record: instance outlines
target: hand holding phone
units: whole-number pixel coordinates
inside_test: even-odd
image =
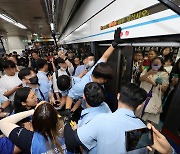
[[[172,149],[171,146],[165,137],[165,136],[160,133],[152,124],[148,123],[147,127],[153,131],[153,142],[154,142],[152,146],[147,146],[148,150],[152,151],[152,148],[156,149],[158,152],[163,153],[168,153],[166,154],[171,153],[172,153]]]
[[[142,148],[148,146],[153,145],[153,134],[151,129],[145,128],[140,128],[142,129],[137,129],[129,131],[127,131],[125,132],[126,138],[126,149],[127,151],[131,151],[133,150]]]

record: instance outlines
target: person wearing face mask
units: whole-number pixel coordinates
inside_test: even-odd
[[[96,63],[87,73],[87,74],[83,76],[80,82],[78,82],[69,90],[68,95],[66,98],[66,111],[68,114],[71,110],[72,112],[72,104],[74,99],[78,99],[83,97],[83,91],[86,84],[90,82],[96,82],[102,85],[106,83],[107,81],[113,78],[113,70],[110,64],[106,63],[108,59],[111,55],[117,46],[121,41],[120,35],[121,31],[121,27],[120,27],[116,29],[114,35],[114,39],[111,46],[104,52],[102,56]],[[83,101],[82,106],[83,108],[87,108],[85,106],[85,101]]]
[[[58,98],[56,99],[60,99],[59,93],[61,93],[61,90],[60,92],[57,86],[57,78],[62,75],[65,75],[72,76],[73,72],[74,72],[74,68],[72,64],[67,58],[63,52],[60,52],[59,54],[59,58],[57,58],[57,62],[59,67],[61,68],[57,70],[59,71],[54,72],[53,75],[53,88],[55,95]]]
[[[94,64],[95,62],[94,58],[94,54],[92,53],[86,53],[83,57],[83,65],[78,66],[75,71],[75,76],[79,76],[84,70],[90,70]]]
[[[41,85],[38,84],[38,79],[37,75],[33,69],[29,67],[28,67],[26,68],[25,68],[21,70],[20,71],[18,75],[19,79],[22,81],[23,85],[23,87],[29,87],[35,92],[37,96],[39,101],[41,101],[45,99],[44,97],[45,93],[44,95],[40,88],[41,87],[44,85],[39,86]]]
[[[146,91],[148,94],[148,96],[146,100],[140,110],[139,110],[135,113],[141,118],[146,121],[150,121],[156,123],[154,124],[158,124],[160,119],[160,114],[162,111],[162,98],[163,94],[167,89],[169,82],[169,78],[168,74],[165,70],[164,67],[164,63],[162,58],[158,57],[154,59],[153,59],[150,66],[148,70],[145,70],[141,73],[140,78],[141,83],[140,87],[141,87],[146,90]]]

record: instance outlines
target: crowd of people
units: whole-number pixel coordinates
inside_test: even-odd
[[[102,154],[122,154],[127,153],[125,132],[131,130],[147,127],[143,121],[150,121],[152,124],[148,124],[148,128],[153,131],[154,144],[146,147],[128,152],[129,153],[148,153],[149,150],[155,149],[161,153],[176,153],[166,139],[153,125],[159,122],[160,114],[162,110],[162,99],[168,88],[171,88],[171,93],[179,81],[180,66],[179,59],[171,71],[169,66],[171,62],[167,57],[167,70],[164,69],[164,63],[163,59],[166,59],[167,52],[163,57],[159,57],[154,50],[149,50],[148,59],[144,57],[140,51],[135,53],[133,68],[133,74],[132,83],[122,84],[120,92],[117,96],[118,104],[118,108],[113,114],[106,102],[106,91],[103,85],[109,80],[113,78],[113,67],[106,62],[115,50],[117,46],[121,41],[120,36],[121,28],[116,29],[114,35],[114,39],[111,46],[105,51],[100,59],[95,64],[95,58],[93,54],[88,52],[80,55],[74,55],[72,50],[68,50],[62,49],[58,51],[53,48],[33,50],[25,50],[19,56],[16,51],[11,54],[4,54],[1,60],[1,70],[4,75],[0,78],[0,128],[1,132],[0,143],[0,153],[23,153],[46,154],[50,153],[65,154],[77,153]],[[166,97],[165,102],[170,98]],[[141,79],[138,82],[137,78]]]
[[[133,67],[132,80],[131,82],[135,83],[144,89],[145,89],[148,94],[148,97],[144,103],[141,109],[135,114],[137,115],[145,121],[150,121],[154,123],[154,124],[158,124],[161,122],[159,121],[164,122],[169,108],[174,91],[179,82],[180,72],[180,59],[174,60],[173,59],[173,52],[172,52],[170,47],[164,47],[161,52],[159,52],[154,49],[150,49],[146,56],[144,55],[142,51],[138,50],[134,55]]]

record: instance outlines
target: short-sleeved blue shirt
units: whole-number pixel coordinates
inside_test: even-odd
[[[93,107],[87,108],[83,110],[82,110],[81,114],[80,119],[78,122],[78,127],[83,127],[81,126],[85,125],[98,115],[104,113],[112,113],[108,105],[104,102],[102,103],[101,104],[101,105],[97,107]],[[96,147],[94,148],[89,151],[86,149],[84,149],[84,154],[88,153],[89,154],[94,154],[95,151],[96,153]]]
[[[91,76],[93,71],[95,67],[98,63],[104,62],[101,58],[88,72],[85,76],[82,77],[81,81],[75,84],[69,91],[68,96],[72,98],[73,99],[80,99],[78,98],[83,96],[83,94],[84,88],[87,83],[92,82],[92,80]]]
[[[102,113],[112,113],[108,105],[104,102],[102,103],[101,104],[101,105],[97,107],[93,107],[87,108],[83,110],[82,110],[81,114],[80,119],[78,122],[78,127],[80,127],[86,124],[92,120],[93,118]]]
[[[2,102],[8,101],[8,98],[6,97],[1,93],[0,94],[0,106],[4,103]]]
[[[79,76],[86,68],[86,65],[81,65],[77,67],[75,71],[75,76]]]
[[[72,82],[72,86],[71,84],[72,87],[77,83],[82,80],[81,79],[81,78],[75,76],[71,76]],[[61,91],[62,96],[67,96],[69,91],[70,90],[64,90],[66,91]]]
[[[81,142],[90,150],[94,148],[98,149],[97,150],[95,154],[123,154],[127,153],[140,154],[146,154],[148,149],[144,148],[139,149],[129,152],[126,151],[125,136],[125,131],[142,128],[146,127],[146,126],[140,119],[136,118],[134,114],[131,110],[125,108],[121,108],[112,113],[101,114],[97,116],[88,123],[77,129],[77,134]]]
[[[38,71],[37,76],[39,80],[38,81],[39,85],[39,89],[42,93],[45,99],[45,101],[49,102],[49,92],[51,92],[52,91],[51,86],[52,86],[52,82],[50,81],[49,80],[45,73],[46,72]]]

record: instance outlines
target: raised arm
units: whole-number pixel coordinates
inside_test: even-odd
[[[119,29],[118,27],[116,31],[115,29],[114,37],[114,41],[113,41],[111,46],[105,51],[101,58],[104,62],[106,62],[113,52],[114,50],[120,42],[121,38],[120,40],[121,27],[119,27]]]
[[[18,127],[18,125],[16,125],[16,123],[23,119],[32,115],[33,115],[34,111],[34,109],[27,111],[18,113],[7,117],[1,120],[0,121],[0,129],[3,133],[4,135],[8,137],[10,133],[14,128]]]

